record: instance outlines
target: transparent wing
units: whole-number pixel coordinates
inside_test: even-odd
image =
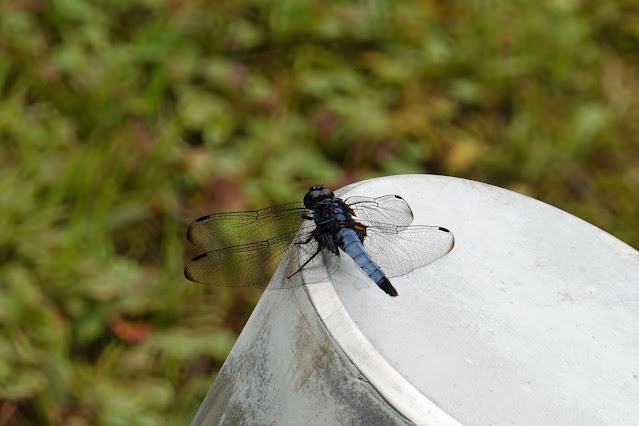
[[[317,251],[318,246],[317,242],[313,241],[311,243],[294,245],[290,252],[293,257],[292,264],[296,266],[295,271],[302,265],[306,264],[303,268],[297,275],[301,275],[301,282],[308,284],[318,283],[326,280],[338,269],[340,261],[340,256],[334,254],[327,250],[322,250],[317,256],[313,257]],[[276,281],[286,283],[275,288],[287,288],[299,285],[297,280],[289,284],[286,280],[280,279]],[[310,262],[306,263],[307,260],[313,258]]]
[[[206,250],[214,250],[226,246],[232,246],[254,242],[263,242],[273,235],[287,234],[298,229],[303,222],[302,213],[310,214],[310,210],[306,209],[301,202],[297,202],[274,206],[254,211],[227,212],[208,215],[195,220],[189,227],[187,231],[187,239],[192,243]]]
[[[313,239],[305,243],[315,228],[315,223],[303,227],[299,230],[280,235],[271,239],[213,250],[192,259],[185,267],[185,277],[192,281],[219,286],[249,286],[265,288],[275,272],[274,283],[278,284],[272,288],[292,288],[303,284],[322,281],[335,272],[339,264],[339,257],[325,250],[316,256],[298,273],[298,269],[317,252],[317,242]],[[287,259],[283,257],[288,252]]]
[[[376,198],[357,196],[349,197],[343,201],[353,209],[358,219],[391,224],[401,226],[409,225],[413,219],[413,214],[408,204],[404,199],[397,195],[388,195]]]
[[[380,267],[389,278],[405,275],[415,269],[431,263],[439,259],[451,251],[454,245],[454,236],[450,231],[442,227],[421,225],[405,226],[399,226],[383,223],[364,221],[367,226],[367,235],[363,244],[370,256]]]

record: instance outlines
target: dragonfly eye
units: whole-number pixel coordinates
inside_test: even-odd
[[[313,208],[315,203],[319,201],[320,201],[321,194],[322,194],[320,190],[315,190],[313,189],[307,193],[304,198],[304,204],[307,208],[311,209]]]
[[[320,202],[325,199],[330,198],[334,198],[333,192],[329,189],[322,186],[312,186],[304,198],[304,205],[310,209],[314,208],[316,203]]]
[[[329,198],[334,198],[333,190],[332,192],[329,188],[325,188],[321,190],[321,193],[324,197]]]

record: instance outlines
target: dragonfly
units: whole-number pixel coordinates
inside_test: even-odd
[[[440,259],[454,248],[454,235],[447,229],[439,226],[411,225],[414,215],[408,203],[398,195],[386,195],[378,197],[353,196],[342,200],[329,189],[319,185],[310,187],[303,201],[278,205],[254,211],[224,212],[204,216],[192,222],[187,231],[187,240],[206,251],[188,262],[184,271],[186,278],[195,282],[220,286],[251,286],[265,289],[274,271],[269,289],[293,288],[302,285],[325,281],[336,271],[344,254],[350,257],[377,286],[390,296],[399,295],[388,278],[401,276]]]

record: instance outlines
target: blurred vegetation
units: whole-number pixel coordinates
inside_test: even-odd
[[[314,182],[336,187],[370,177],[406,173],[433,173],[464,177],[513,189],[565,209],[639,248],[639,8],[635,0],[571,0],[494,2],[375,0],[321,2],[317,0],[243,1],[118,0],[109,2],[9,0],[0,4],[0,425],[135,425],[184,424],[189,422],[260,295],[256,290],[207,288],[187,282],[181,274],[185,261],[196,253],[184,240],[187,223],[203,214],[230,209],[256,208],[299,199]]]

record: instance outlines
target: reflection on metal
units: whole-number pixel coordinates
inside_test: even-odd
[[[359,271],[353,262],[343,261],[329,282],[285,290],[266,291],[193,420],[193,425],[410,424],[478,425],[489,424],[632,424],[639,415],[639,277],[639,253],[608,234],[579,219],[543,203],[506,190],[466,180],[435,176],[397,176],[355,184],[340,192],[339,196],[397,193],[407,200],[415,213],[414,224],[439,223],[454,232],[457,246],[448,256],[393,282],[400,296],[390,299]]]

